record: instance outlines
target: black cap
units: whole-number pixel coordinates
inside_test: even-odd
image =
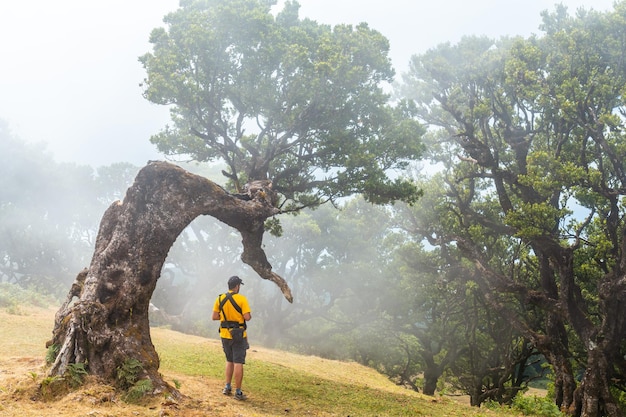
[[[235,288],[238,285],[244,285],[242,280],[237,276],[233,276],[229,278],[228,283],[228,288],[231,289]]]

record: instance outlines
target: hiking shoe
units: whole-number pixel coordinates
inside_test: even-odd
[[[242,392],[235,393],[234,398],[234,399],[239,400],[246,400],[247,398],[247,397],[243,392]]]
[[[222,391],[223,394],[226,395],[231,395],[232,391],[232,389],[228,387],[225,387]]]

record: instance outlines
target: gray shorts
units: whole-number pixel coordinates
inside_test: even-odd
[[[245,364],[246,353],[249,346],[248,342],[246,338],[239,342],[235,342],[231,339],[222,338],[222,344],[223,348],[226,358],[227,362],[231,362],[236,363]]]

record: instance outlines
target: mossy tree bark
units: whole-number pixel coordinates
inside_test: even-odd
[[[159,358],[151,341],[148,314],[149,303],[168,253],[175,240],[187,225],[200,215],[210,215],[238,230],[242,234],[243,249],[242,260],[249,265],[263,278],[275,282],[288,300],[292,301],[290,289],[284,280],[273,272],[261,246],[264,229],[264,221],[279,211],[271,204],[271,187],[244,198],[227,193],[223,188],[205,178],[190,173],[177,166],[164,162],[151,162],[140,171],[122,202],[114,202],[103,215],[90,267],[79,273],[64,303],[56,315],[52,338],[47,345],[56,345],[59,349],[49,375],[64,375],[71,363],[84,363],[91,374],[99,377],[106,382],[115,382],[117,368],[129,359],[137,359],[143,366],[143,373],[139,378],[151,380],[156,392],[168,391],[177,394],[176,390],[167,384],[159,373]]]

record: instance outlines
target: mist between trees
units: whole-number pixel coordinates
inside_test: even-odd
[[[244,181],[276,177],[275,189],[299,209],[330,201],[291,217],[289,204],[280,218],[282,237],[264,236],[264,249],[275,272],[288,282],[295,302],[289,304],[273,283],[261,280],[240,262],[241,238],[234,230],[210,218],[196,218],[172,246],[152,298],[151,324],[215,338],[218,330],[210,320],[211,305],[231,274],[242,276],[255,318],[248,331],[253,344],[357,362],[376,368],[398,383],[427,394],[457,392],[469,395],[473,406],[489,401],[508,403],[531,383],[550,388],[550,397],[558,408],[574,416],[622,416],[626,399],[626,254],[623,198],[626,193],[623,93],[626,89],[625,44],[626,3],[621,2],[610,13],[582,12],[571,18],[562,6],[544,15],[543,37],[491,39],[469,36],[456,45],[446,44],[415,57],[394,94],[405,100],[397,107],[385,107],[378,87],[359,79],[349,80],[355,85],[323,84],[337,95],[353,88],[374,94],[345,96],[361,100],[332,124],[328,120],[342,102],[320,94],[317,109],[290,81],[310,59],[306,54],[289,56],[292,73],[274,79],[271,70],[262,88],[294,94],[288,114],[246,90],[254,87],[246,71],[227,112],[246,112],[250,108],[268,110],[264,134],[246,136],[236,122],[234,141],[227,146],[215,140],[222,133],[220,115],[193,111],[197,102],[174,95],[197,94],[175,88],[201,85],[160,74],[171,53],[179,53],[166,30],[154,31],[155,54],[141,57],[153,81],[146,79],[146,97],[156,102],[180,102],[176,129],[166,129],[151,139],[166,153],[175,154],[180,138],[202,160],[229,159],[227,169],[216,163],[183,166],[218,182],[224,171],[233,192],[241,193]],[[2,281],[63,298],[78,271],[89,264],[100,216],[113,200],[122,198],[139,168],[124,163],[96,169],[52,162],[43,149],[23,144],[3,128],[1,135],[0,245]],[[275,42],[284,42],[275,23],[297,32],[298,24],[334,43],[337,33],[297,19],[297,7],[291,4],[275,19],[260,12],[249,15],[266,25]],[[370,82],[388,80],[392,71],[386,63],[386,44],[379,34],[361,25],[357,31],[341,26],[339,40],[376,40],[378,70],[357,72]],[[408,168],[424,142],[426,161],[439,164],[440,170],[429,175]],[[322,66],[339,79],[350,72],[351,58],[338,54],[337,66]],[[336,176],[320,187],[312,159]],[[169,17],[174,25],[198,18],[193,8]],[[280,133],[290,134],[298,152],[289,153]],[[306,154],[305,162],[287,171],[293,154]],[[364,108],[375,109],[376,119],[352,117]],[[250,48],[253,63],[265,64],[260,48]],[[306,81],[318,86],[320,74],[308,67]],[[400,182],[387,181],[388,167],[402,173]],[[273,152],[286,151],[278,162],[261,160]],[[317,123],[326,123],[321,143],[318,136]],[[207,36],[222,36],[207,25]],[[234,89],[219,87],[219,91],[230,95]],[[287,51],[295,45],[280,43]]]
[[[455,373],[446,389],[466,391],[470,386],[460,378],[478,370],[461,364],[469,359],[468,353],[486,355],[482,360],[491,365],[501,362],[517,346],[522,353],[527,345],[496,315],[490,318],[480,305],[468,306],[469,301],[478,297],[464,289],[464,282],[442,273],[433,252],[424,250],[395,219],[400,213],[392,207],[378,207],[355,197],[339,210],[330,206],[283,218],[283,237],[267,237],[265,244],[275,270],[287,279],[293,291],[295,303],[289,304],[274,284],[260,279],[240,262],[240,236],[228,227],[209,217],[196,219],[180,236],[172,248],[152,299],[151,322],[153,326],[168,326],[178,331],[218,338],[217,328],[210,318],[215,297],[226,290],[226,279],[235,273],[244,278],[243,292],[251,299],[254,316],[250,329],[251,343],[329,358],[357,361],[380,370],[398,383],[422,391],[427,360],[444,361],[440,368]],[[77,272],[89,264],[99,220],[110,201],[122,198],[139,168],[124,163],[101,168],[54,163],[45,150],[35,145],[27,145],[3,130],[0,144],[2,159],[1,238],[2,262],[0,271],[3,285],[10,284],[58,299],[63,299]],[[212,176],[218,175],[219,169],[191,165],[186,168]],[[535,365],[526,376],[538,376],[542,370]],[[0,297],[3,308],[12,302],[5,297]],[[450,362],[448,350],[459,358]],[[438,375],[430,383],[437,383]]]
[[[420,244],[407,226],[423,208],[376,207],[356,197],[339,210],[328,206],[283,219],[284,236],[266,238],[266,244],[273,266],[287,279],[294,292],[295,303],[289,304],[273,284],[259,279],[240,263],[240,236],[213,218],[197,218],[179,238],[171,251],[152,299],[151,325],[170,327],[178,331],[217,338],[217,328],[209,316],[216,293],[224,292],[226,278],[235,273],[245,278],[243,290],[253,303],[255,319],[250,332],[251,343],[330,358],[356,361],[378,369],[398,383],[415,390],[474,393],[479,402],[494,398],[504,402],[533,379],[539,387],[545,384],[542,358],[502,317],[487,306],[466,269],[460,265],[446,265],[438,251]],[[139,168],[124,163],[99,168],[53,163],[43,149],[25,144],[2,131],[1,155],[12,155],[3,161],[2,214],[2,282],[61,299],[73,281],[73,274],[88,264],[99,220],[110,199],[122,198]],[[219,170],[191,165],[186,168],[215,176]],[[495,393],[497,379],[505,381]],[[12,301],[1,298],[4,308]]]

